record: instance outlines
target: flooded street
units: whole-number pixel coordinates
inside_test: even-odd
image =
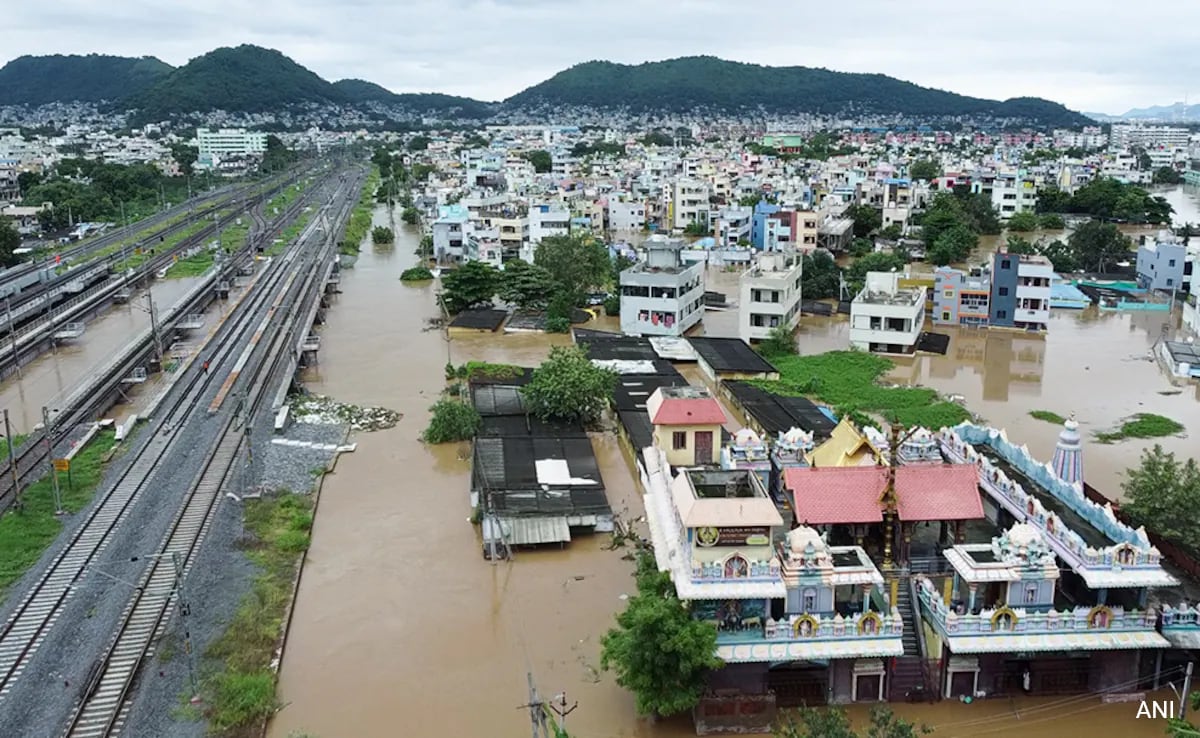
[[[526,672],[532,672],[543,696],[563,691],[580,705],[569,719],[572,738],[680,738],[693,735],[689,719],[679,718],[656,724],[636,717],[632,697],[606,673],[599,673],[599,639],[633,590],[631,566],[604,536],[576,538],[566,549],[519,552],[514,562],[493,565],[483,560],[476,529],[468,523],[469,445],[424,446],[419,440],[431,406],[444,385],[443,366],[477,359],[535,366],[553,345],[570,339],[523,334],[458,337],[448,344],[441,332],[425,330],[436,313],[432,285],[404,285],[397,276],[416,261],[417,232],[402,226],[395,248],[365,248],[355,268],[342,273],[341,290],[322,330],[321,364],[308,377],[310,390],[350,403],[385,406],[404,414],[391,430],[357,435],[358,451],[342,456],[324,485],[281,672],[280,699],[285,706],[271,724],[270,738],[305,731],[320,738],[521,736],[528,733]],[[1090,698],[894,706],[900,714],[938,726],[937,736],[981,735],[1021,725],[1022,734],[1037,738],[1083,733],[1140,737],[1163,735],[1160,721],[1134,721],[1135,705],[1102,705]],[[642,512],[630,469],[612,434],[596,434],[593,441],[612,507],[626,519]],[[844,323],[806,323],[801,343],[807,353],[845,347]],[[736,335],[734,312],[705,318],[712,334]],[[1102,333],[1075,333],[1077,343],[1124,335],[1121,322],[1100,322]],[[1065,366],[1079,350],[1069,346],[1047,352],[1046,366]],[[983,384],[970,364],[950,378],[964,387]],[[1005,401],[992,398],[976,408],[987,414]],[[1033,710],[1027,719],[1012,723],[1013,711]],[[1075,381],[1064,368],[1047,375]],[[850,712],[861,722],[867,710],[857,705]],[[1162,399],[1196,403],[1192,396]],[[607,319],[588,327],[613,328]],[[949,380],[920,376],[932,384]]]
[[[0,385],[0,407],[8,408],[14,433],[27,433],[42,421],[41,407],[53,405],[71,393],[83,378],[95,372],[138,334],[150,325],[144,290],[135,293],[130,304],[113,305],[99,315],[88,318],[86,332],[78,339],[60,344],[56,349],[49,349],[21,368],[20,376],[13,374]],[[201,279],[197,277],[155,281],[151,288],[156,309],[161,314],[187,293]],[[143,384],[127,391],[135,406],[138,398],[152,396],[160,375],[156,375]],[[123,415],[126,409],[119,407],[112,410],[115,416]]]

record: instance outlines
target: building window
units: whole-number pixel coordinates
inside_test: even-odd
[[[687,448],[687,436],[686,432],[673,432],[672,437],[672,442],[673,450],[682,450]]]
[[[816,594],[815,589],[809,588],[803,592],[802,610],[801,611],[805,613],[816,612]]]
[[[1028,583],[1025,588],[1025,604],[1033,604],[1037,602],[1038,590],[1038,585],[1033,583]]]
[[[1001,268],[1006,270],[1011,268],[1011,259],[1006,258],[1001,260]]]
[[[946,310],[942,312],[941,321],[947,322],[951,320],[951,315],[950,311]]]
[[[943,293],[944,297],[948,299],[953,299],[955,296],[955,291],[952,289],[946,289]]]
[[[1176,262],[1176,260],[1174,259],[1170,259],[1169,262],[1169,267],[1174,267]]]
[[[999,296],[1008,296],[1009,292],[1008,287],[1002,286],[998,288],[998,292]]]
[[[1167,287],[1173,286],[1173,278],[1167,278],[1166,283]]]
[[[997,313],[997,318],[1000,319],[1006,319],[1007,317],[1007,311],[1005,310],[998,310]]]

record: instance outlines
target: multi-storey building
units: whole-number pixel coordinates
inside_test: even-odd
[[[989,322],[991,285],[990,272],[983,268],[974,268],[967,272],[944,266],[935,269],[935,281],[933,293],[933,324],[941,325],[987,326]]]
[[[991,196],[993,206],[1002,220],[1006,220],[1019,212],[1032,212],[1036,206],[1037,196],[1037,187],[1032,177],[1014,173],[1004,173],[996,176],[992,183]]]
[[[851,345],[858,349],[883,353],[910,354],[914,352],[925,321],[926,288],[902,288],[899,283],[903,275],[893,272],[868,272],[863,288],[853,300],[851,306],[849,338]]]
[[[781,326],[790,331],[795,328],[800,318],[802,262],[798,254],[777,251],[760,254],[755,265],[740,277],[739,322],[739,336],[748,342],[767,338],[772,329]]]
[[[707,230],[710,226],[710,213],[709,188],[705,182],[692,179],[677,179],[671,183],[669,190],[669,212],[671,227],[677,229],[683,229],[693,224],[700,224]]]
[[[1021,255],[1009,254],[1003,248],[994,254],[991,275],[991,290],[989,304],[989,325],[1033,331],[1046,331],[1049,325],[1051,284],[1054,277],[1053,266],[1046,257],[1039,255]]]
[[[641,231],[646,225],[646,207],[643,201],[626,201],[609,198],[608,203],[608,229],[615,231]]]
[[[748,207],[722,209],[718,215],[715,235],[718,247],[736,247],[744,241],[749,244],[750,240],[753,210]]]
[[[701,321],[704,311],[703,299],[705,284],[703,262],[684,264],[680,253],[685,245],[684,241],[654,234],[644,243],[645,259],[619,274],[621,327],[623,332],[634,335],[658,335],[679,336]]]
[[[1187,248],[1181,239],[1166,231],[1162,231],[1153,240],[1147,239],[1140,245],[1137,252],[1136,265],[1137,280],[1140,287],[1152,290],[1186,290],[1190,288],[1190,278],[1185,285],[1185,270],[1189,265],[1187,259]]]
[[[568,235],[570,231],[571,212],[559,204],[538,204],[531,206],[528,212],[528,238],[530,243],[535,245],[541,242],[545,237],[560,235]]]
[[[220,159],[229,157],[261,154],[266,151],[267,134],[260,132],[252,132],[245,129],[227,129],[213,130],[206,128],[198,128],[196,139],[199,156],[210,156]]]
[[[1191,132],[1185,128],[1179,128],[1167,126],[1148,126],[1136,124],[1113,124],[1110,138],[1113,148],[1128,149],[1135,146],[1146,148],[1187,148]]]
[[[434,255],[439,264],[459,261],[463,258],[466,233],[469,228],[470,218],[469,210],[460,204],[439,207],[439,216],[432,224],[432,231]]]

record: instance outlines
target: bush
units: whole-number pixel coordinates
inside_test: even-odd
[[[607,316],[618,316],[620,312],[620,299],[618,295],[611,295],[605,299],[603,307]]]
[[[1039,216],[1038,221],[1039,228],[1050,230],[1061,230],[1065,228],[1065,221],[1060,215],[1052,213],[1047,213]]]
[[[481,423],[481,418],[473,406],[457,400],[445,398],[440,400],[431,407],[432,416],[429,425],[421,437],[424,442],[432,444],[469,440],[473,438]]]
[[[272,715],[279,706],[275,696],[274,675],[268,670],[261,670],[250,673],[228,672],[220,674],[212,680],[211,685],[216,695],[215,705],[208,716],[211,728],[218,732],[249,725]]]
[[[793,330],[782,324],[771,329],[767,338],[760,343],[759,352],[765,357],[792,355],[797,353],[796,341]]]
[[[547,318],[546,325],[546,331],[552,333],[563,334],[569,332],[570,328],[570,323],[569,319],[559,316],[556,316]]]
[[[405,282],[416,281],[426,281],[431,280],[435,277],[430,270],[422,266],[417,266],[405,270],[400,276],[400,280]]]
[[[390,228],[382,226],[375,226],[371,232],[372,240],[374,244],[390,244],[394,242],[394,233]]]

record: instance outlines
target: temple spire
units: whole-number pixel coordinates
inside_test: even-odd
[[[1064,423],[1063,428],[1059,435],[1052,462],[1052,467],[1056,475],[1064,481],[1071,484],[1083,483],[1082,455],[1081,440],[1074,414],[1069,417]]]

